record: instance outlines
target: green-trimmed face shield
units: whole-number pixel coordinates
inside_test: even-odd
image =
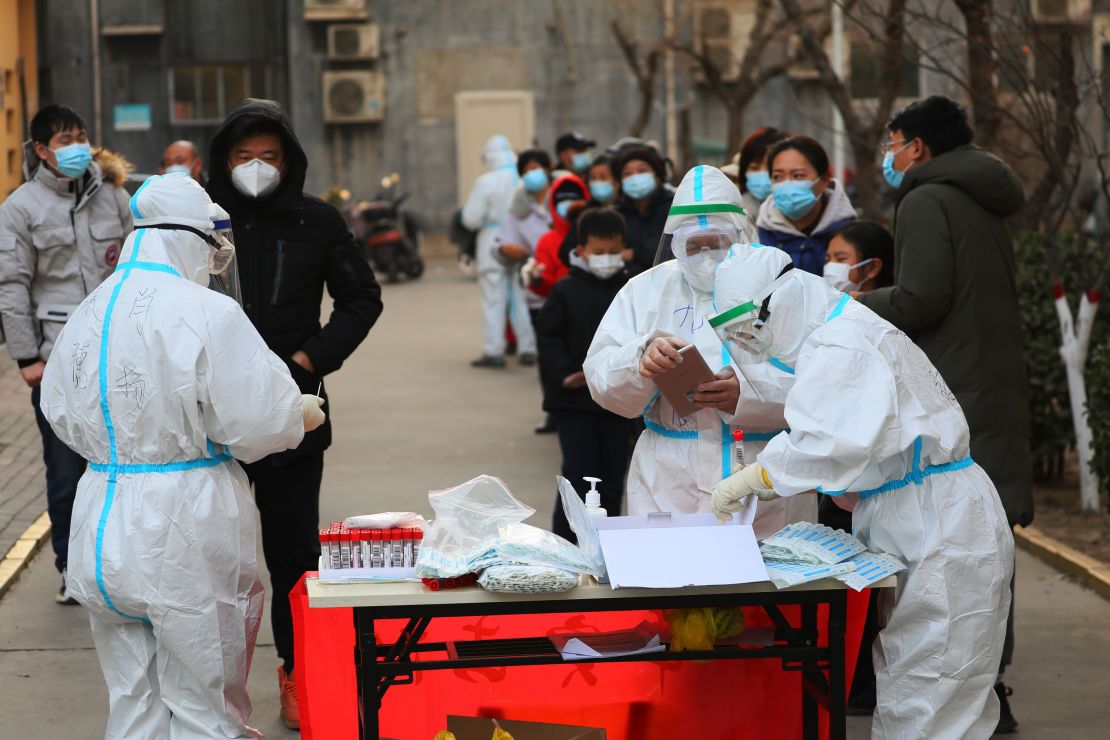
[[[741,296],[729,301],[734,304],[711,317],[707,320],[732,357],[740,364],[753,364],[766,361],[773,356],[773,331],[768,322],[771,317],[770,302],[774,292],[792,278],[793,264],[787,264],[779,275],[767,288],[751,298]]]

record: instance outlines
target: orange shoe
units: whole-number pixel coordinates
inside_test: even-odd
[[[290,729],[300,729],[299,710],[295,675],[287,675],[283,666],[279,665],[277,671],[279,686],[281,709],[281,718],[286,727]]]

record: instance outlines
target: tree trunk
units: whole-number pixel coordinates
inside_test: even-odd
[[[855,141],[854,136],[852,148],[856,166],[854,182],[857,188],[857,195],[853,204],[857,209],[861,210],[864,218],[876,220],[882,217],[883,211],[879,188],[879,174],[875,159],[878,142],[873,145]]]
[[[994,52],[992,21],[994,0],[956,0],[956,4],[964,18],[967,35],[966,41],[968,49],[968,86],[972,101],[975,132],[978,145],[986,149],[993,149],[1002,119],[1002,113],[998,102],[996,81],[997,77],[997,62]]]
[[[630,127],[629,132],[630,136],[641,138],[652,116],[655,95],[654,92],[654,79],[652,79],[648,85],[641,82],[638,86],[640,93],[640,107],[637,115]]]
[[[1084,372],[1086,358],[1085,352],[1096,307],[1090,303],[1085,295],[1081,302],[1079,331],[1087,333],[1086,341],[1077,334],[1071,311],[1062,287],[1057,282],[1055,304],[1062,338],[1060,353],[1065,365],[1069,398],[1075,432],[1080,481],[1080,506],[1083,511],[1098,511],[1099,481],[1092,468],[1093,454],[1093,437],[1087,416],[1087,397]]]

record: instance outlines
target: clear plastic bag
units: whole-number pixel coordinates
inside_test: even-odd
[[[523,564],[547,566],[576,573],[583,573],[599,577],[605,572],[590,560],[582,549],[563,538],[548,531],[529,525],[517,522],[504,524],[499,527],[500,540],[496,546],[497,555],[504,560]]]
[[[528,565],[498,565],[486,569],[477,582],[488,591],[512,593],[553,593],[566,591],[575,587],[579,580],[575,573],[552,567]]]
[[[535,510],[516,499],[500,479],[485,474],[453,488],[429,493],[429,501],[436,514],[435,520],[428,525],[416,566],[416,576],[431,578],[448,578],[470,573],[501,562],[496,551],[499,527],[522,521],[532,515]]]
[[[418,528],[424,531],[427,527],[427,522],[422,515],[412,512],[382,512],[377,514],[357,515],[349,517],[343,522],[347,527],[353,529],[387,529],[396,527],[407,528]]]
[[[562,505],[570,526],[577,537],[578,546],[589,565],[594,569],[591,573],[599,574],[597,578],[604,578],[606,574],[604,558],[601,548],[599,535],[584,503],[575,490],[571,482],[561,476],[557,476],[557,484]]]

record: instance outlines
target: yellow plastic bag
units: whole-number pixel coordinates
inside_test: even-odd
[[[739,608],[723,608],[719,607],[672,610],[664,610],[664,616],[672,631],[670,650],[675,652],[712,650],[717,640],[732,637],[743,631],[744,625],[743,615]]]
[[[456,736],[449,731],[445,730],[439,732],[434,736],[433,740],[456,740]]]

